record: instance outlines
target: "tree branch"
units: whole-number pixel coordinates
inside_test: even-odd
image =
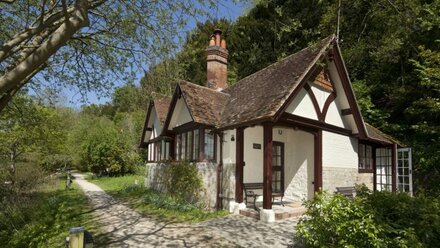
[[[0,77],[0,95],[3,95],[18,85],[37,68],[47,61],[48,58],[59,50],[74,34],[76,32],[83,27],[88,25],[89,23],[87,12],[88,10],[88,4],[87,0],[82,0],[75,6],[75,10],[69,18],[55,31],[51,37],[22,62],[13,69]]]

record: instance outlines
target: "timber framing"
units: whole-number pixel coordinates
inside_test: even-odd
[[[243,202],[243,186],[244,164],[244,128],[237,128],[236,131],[236,162],[235,181],[236,185],[235,190],[235,200],[238,204]]]
[[[263,125],[263,144],[264,148],[263,167],[263,209],[272,209],[272,183],[273,151],[273,123],[269,122],[265,122]]]
[[[286,124],[290,124],[294,126],[299,126],[311,129],[318,129],[344,135],[347,136],[351,136],[353,135],[351,130],[336,126],[320,121],[315,120],[295,115],[288,113],[284,113],[282,117],[279,122],[282,123]]]
[[[322,130],[317,130],[315,134],[314,135],[314,183],[313,181],[314,186],[314,190],[315,192],[319,192],[322,188],[322,150],[323,152],[322,145]]]

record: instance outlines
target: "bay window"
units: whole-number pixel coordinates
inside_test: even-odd
[[[196,129],[182,131],[176,135],[176,147],[175,145],[176,153],[176,159],[179,160],[195,161],[199,161],[200,156],[199,155],[201,151],[204,151],[204,159],[210,161],[215,159],[215,135],[208,130],[205,131],[203,128],[194,128]],[[204,139],[203,143],[199,142]],[[200,135],[204,135],[201,138]]]

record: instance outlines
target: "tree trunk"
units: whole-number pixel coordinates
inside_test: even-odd
[[[2,98],[9,92],[15,88],[37,69],[47,61],[49,57],[56,53],[75,33],[83,27],[87,26],[89,22],[87,13],[88,9],[88,4],[87,0],[80,0],[75,7],[75,9],[66,21],[54,32],[52,36],[23,61],[14,68],[0,77],[0,95]]]
[[[11,183],[14,184],[15,184],[15,180],[16,164],[16,154],[15,149],[12,149],[10,155],[10,162],[9,171],[11,179]]]

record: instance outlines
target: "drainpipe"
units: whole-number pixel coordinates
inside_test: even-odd
[[[220,142],[219,162],[217,170],[217,199],[216,206],[217,210],[221,210],[222,208],[222,197],[223,199],[222,192],[222,180],[223,154],[223,141],[224,137],[223,136],[223,132],[220,132],[219,135]]]

